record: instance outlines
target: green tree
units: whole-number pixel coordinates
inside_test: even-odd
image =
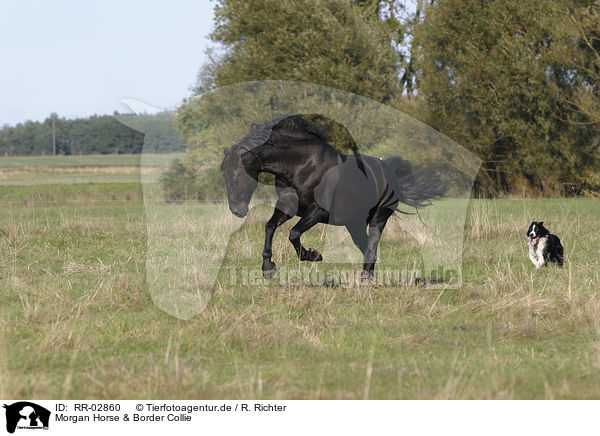
[[[202,70],[195,88],[196,94],[200,94],[213,87],[248,81],[269,79],[305,81],[341,89],[385,102],[390,100],[398,90],[398,67],[399,57],[391,43],[389,31],[393,28],[392,21],[368,20],[359,7],[349,1],[310,0],[299,2],[292,0],[219,0],[215,8],[215,29],[209,38],[220,45],[222,54],[213,58]]]
[[[598,55],[597,46],[584,56],[582,35],[600,27],[598,20],[582,25],[584,29],[578,36],[572,17],[584,17],[588,2],[553,0],[520,1],[442,0],[429,7],[425,19],[416,32],[418,50],[418,91],[425,108],[421,115],[424,120],[479,155],[485,162],[477,182],[479,192],[486,194],[497,194],[501,192],[541,192],[545,194],[563,194],[585,182],[580,176],[597,168],[598,158],[593,139],[597,134],[597,126],[592,113],[585,113],[585,96],[598,97],[597,83],[587,77],[591,57]],[[590,111],[597,113],[590,103]],[[591,69],[597,71],[599,63]]]
[[[201,69],[192,97],[184,102],[178,110],[177,125],[186,141],[200,151],[203,160],[213,161],[219,159],[223,142],[223,123],[236,118],[236,114],[228,113],[227,104],[221,105],[223,111],[218,110],[219,104],[203,105],[210,108],[209,114],[198,102],[200,95],[213,88],[243,82],[262,80],[289,80],[313,83],[347,91],[389,103],[400,93],[398,70],[401,59],[397,46],[403,37],[403,29],[397,18],[402,2],[369,0],[342,1],[310,0],[299,2],[291,0],[218,0],[215,9],[215,28],[209,38],[219,45],[219,57],[212,51],[209,62]],[[343,151],[357,151],[356,146],[343,127],[327,120],[308,116],[328,126],[335,144]],[[265,120],[264,108],[257,108],[257,123]],[[247,131],[239,133],[241,138]]]

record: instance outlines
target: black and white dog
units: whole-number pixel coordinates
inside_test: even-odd
[[[563,249],[560,240],[557,236],[552,234],[543,226],[543,222],[532,222],[529,227],[527,233],[528,251],[529,257],[537,269],[549,262],[555,262],[558,266],[562,266],[564,261]]]

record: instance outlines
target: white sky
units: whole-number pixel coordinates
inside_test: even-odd
[[[54,111],[61,117],[73,118],[95,114],[111,114],[115,111],[129,112],[128,107],[120,103],[120,99],[131,98],[162,108],[174,108],[190,93],[189,89],[205,59],[204,50],[210,43],[206,37],[212,29],[214,2],[207,0],[186,1],[178,0],[161,1],[123,0],[80,1],[57,0],[40,1],[26,0],[0,0],[0,127],[5,124],[13,125],[26,120],[42,120]]]

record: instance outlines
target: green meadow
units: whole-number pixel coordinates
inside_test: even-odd
[[[123,155],[81,155],[0,157],[0,186],[9,186],[94,183],[140,183],[140,155]],[[162,167],[166,161],[175,158],[178,154],[145,154],[144,159],[144,174],[148,180],[158,179]]]
[[[350,286],[334,281],[290,285],[271,281],[245,285],[228,281],[230,267],[252,271],[260,270],[264,222],[270,211],[265,205],[256,207],[241,228],[232,235],[223,265],[205,310],[187,321],[172,317],[154,305],[146,272],[148,235],[139,172],[100,172],[100,168],[136,168],[135,156],[28,158],[12,167],[30,177],[0,188],[0,396],[6,398],[114,399],[118,398],[441,399],[541,399],[600,398],[600,238],[600,202],[596,199],[535,199],[471,200],[464,233],[462,285],[459,289],[429,289],[421,283]],[[378,267],[420,267],[420,236],[408,231],[396,217],[385,230],[379,254]],[[536,271],[526,255],[525,231],[531,220],[543,220],[565,245],[566,261],[563,269],[551,266]],[[273,257],[279,268],[332,268],[327,262],[300,265],[286,236],[294,220],[276,231]],[[226,230],[239,224],[223,204],[205,204],[198,208],[198,221],[217,218]],[[326,238],[326,226],[319,225],[303,236],[303,245],[320,249]],[[75,167],[87,172],[78,185],[67,180]],[[190,229],[173,225],[174,237],[184,236]],[[198,242],[210,247],[211,239]],[[12,164],[3,160],[3,170]],[[361,265],[347,265],[358,271]]]

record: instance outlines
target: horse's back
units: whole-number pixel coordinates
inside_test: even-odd
[[[330,224],[342,225],[353,222],[365,222],[373,209],[381,206],[395,208],[398,202],[394,200],[394,189],[397,193],[396,178],[392,169],[381,160],[375,157],[357,154],[357,155],[339,156],[338,165],[331,168],[325,173],[320,184],[315,189],[315,198],[321,207],[327,210],[330,215]]]

